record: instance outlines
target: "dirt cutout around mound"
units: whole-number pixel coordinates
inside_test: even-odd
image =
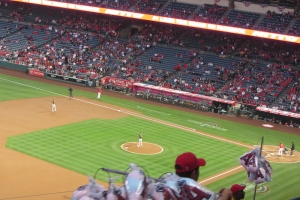
[[[147,142],[143,142],[142,146],[138,147],[138,142],[129,142],[122,144],[121,147],[124,150],[128,152],[136,154],[149,155],[159,154],[159,153],[163,152],[163,148],[160,146],[159,145]]]

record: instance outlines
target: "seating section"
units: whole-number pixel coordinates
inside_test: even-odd
[[[90,13],[59,9],[47,10],[39,6],[19,5],[6,9],[0,6],[0,11],[7,10],[8,18],[22,21],[18,23],[14,22],[0,21],[0,26],[2,30],[0,34],[0,59],[37,68],[62,75],[74,76],[85,79],[99,79],[107,75],[124,79],[129,79],[139,82],[200,94],[224,98],[255,106],[260,105],[270,106],[275,103],[279,105],[281,109],[293,111],[293,105],[298,104],[299,94],[298,77],[299,69],[293,68],[299,64],[300,52],[297,44],[288,43],[199,29],[195,29],[178,26],[154,23],[147,23],[140,29],[127,37],[125,32],[131,28],[132,21],[122,18],[102,16]],[[260,15],[232,10],[226,17],[221,18],[221,23],[232,24],[240,27],[251,27]],[[213,5],[203,5],[196,16],[205,16],[215,22],[226,12],[226,8]],[[175,17],[187,17],[197,8],[187,4],[170,2],[163,12],[171,9]],[[281,15],[270,13],[267,19],[287,21],[292,18],[289,14]],[[138,1],[150,6],[163,1],[143,1]],[[105,3],[100,0],[91,3]],[[282,101],[278,103],[279,97]],[[245,25],[246,21],[250,25]]]
[[[217,54],[224,55],[229,55],[233,53],[242,42],[244,37],[243,37],[239,35],[235,35],[224,33],[215,32],[211,31],[203,30],[197,29],[199,30],[191,29],[186,29],[186,30],[180,40],[180,42],[178,45],[182,44],[181,46],[188,48],[192,48],[201,49],[209,52],[213,52]]]
[[[284,32],[286,28],[289,24],[293,17],[291,14],[277,14],[274,12],[270,13],[272,12],[268,11],[267,15],[266,15],[257,27],[254,28],[256,29],[269,32],[282,33]]]
[[[136,3],[133,7],[131,7],[130,11],[141,13],[146,13],[153,14],[157,12],[167,1],[165,0],[141,0],[141,1]]]
[[[297,65],[298,63],[298,59],[300,55],[300,52],[297,44],[292,44],[284,42],[269,40],[260,39],[254,38],[245,38],[245,42],[244,47],[238,49],[237,54],[241,56],[249,58],[262,59],[269,62],[275,62],[281,64],[288,64]]]
[[[16,24],[4,21],[0,21],[0,38],[5,37],[19,30]]]
[[[299,36],[300,34],[300,19],[299,19],[293,24],[292,28],[288,31],[288,34],[293,35]]]
[[[270,106],[281,93],[288,85],[293,79],[289,72],[290,72],[290,66],[280,65],[276,64],[272,65],[264,66],[262,64],[254,63],[238,62],[240,63],[233,63],[230,71],[224,73],[229,73],[233,80],[226,84],[223,90],[228,96],[229,99],[240,101],[243,103],[255,106]]]
[[[292,86],[286,93],[284,98],[279,98],[279,102],[275,109],[292,112],[294,113],[299,112],[299,110],[298,106],[300,102],[300,81],[296,81]],[[298,78],[298,73],[296,70],[295,75],[295,77]]]
[[[197,5],[189,4],[184,3],[170,2],[167,6],[163,11],[161,11],[160,15],[177,18],[185,19],[195,11],[197,7]]]
[[[175,71],[179,65],[178,71],[182,70],[181,66],[188,62],[189,58],[186,54],[186,51],[173,49],[167,47],[155,46],[157,47],[147,48],[147,52],[140,56],[136,58],[139,67],[135,69],[132,69],[133,66],[130,66],[131,69],[126,69],[123,73],[119,74],[119,77],[129,76],[133,78],[136,82],[144,82],[150,84],[157,85],[161,84],[165,85],[171,82],[170,80],[171,76]],[[131,74],[126,74],[128,72]]]
[[[42,26],[38,26],[38,25],[30,27],[19,24],[13,23],[16,28],[17,26],[20,31],[10,35],[3,39],[4,45],[10,46],[10,50],[15,51],[22,49],[27,49],[32,47],[41,45],[47,41],[49,39],[50,39],[55,36],[55,34],[54,30],[48,30],[46,29]]]
[[[246,12],[234,10],[231,10],[228,14],[227,16],[223,17],[220,23],[237,27],[247,28],[251,28],[259,18],[260,16],[260,14],[256,13]]]
[[[174,44],[178,44],[180,43],[178,39],[178,38],[182,36],[185,31],[184,27],[183,29],[178,27],[176,28],[170,25],[160,25],[152,23],[148,23],[144,25],[144,28],[139,31],[134,37],[140,39],[145,42],[149,42],[153,45],[153,42],[157,44],[168,44],[166,45]]]
[[[227,7],[221,6],[219,6],[215,4],[213,5],[206,4],[202,5],[197,13],[196,12],[192,18],[192,20],[196,21],[213,23],[217,23],[218,21],[224,14],[227,10]]]

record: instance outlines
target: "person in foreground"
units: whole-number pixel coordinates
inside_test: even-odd
[[[200,173],[200,167],[202,167],[206,165],[206,163],[205,159],[201,158],[197,158],[194,153],[189,152],[187,152],[180,155],[176,158],[174,167],[175,167],[175,174],[181,177],[190,178],[194,180],[194,181],[198,181],[198,180]],[[219,192],[221,195],[221,200],[227,200],[232,198],[232,191],[226,188],[222,188]]]
[[[231,200],[243,200],[245,196],[245,194],[244,190],[246,187],[246,185],[234,184],[230,189],[231,193],[232,191],[232,196]]]

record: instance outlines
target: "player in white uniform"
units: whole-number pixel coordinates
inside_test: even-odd
[[[56,106],[54,98],[52,101],[52,112],[56,112]]]
[[[138,143],[138,147],[142,146],[142,132],[140,132],[139,137]]]

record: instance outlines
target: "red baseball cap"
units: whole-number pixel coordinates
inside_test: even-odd
[[[235,192],[243,191],[246,187],[246,185],[235,184],[233,185],[232,186],[230,189],[232,193],[237,193]]]
[[[176,172],[188,172],[193,170],[197,168],[197,167],[204,166],[206,165],[206,161],[202,158],[197,158],[194,153],[189,152],[187,152],[182,154],[177,157],[175,163],[175,168]],[[180,166],[179,169],[176,166],[176,165]]]

